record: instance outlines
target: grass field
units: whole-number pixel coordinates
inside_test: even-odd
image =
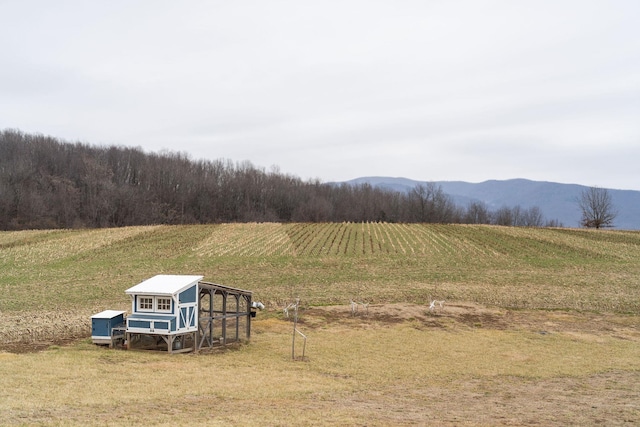
[[[262,224],[155,226],[116,229],[0,232],[0,372],[4,384],[0,391],[0,424],[84,425],[91,424],[206,424],[321,425],[640,425],[640,232],[567,229],[536,229],[483,226],[362,223],[324,224]],[[172,356],[151,353],[106,350],[90,344],[90,315],[105,309],[128,309],[130,304],[124,290],[156,274],[201,274],[206,280],[250,290],[267,306],[253,324],[252,343],[207,354]],[[282,316],[282,308],[298,296],[302,302],[301,326],[309,338],[306,362],[291,361],[291,323]],[[369,310],[352,317],[348,305],[351,299],[369,303]],[[446,300],[444,308],[428,311],[430,300]]]

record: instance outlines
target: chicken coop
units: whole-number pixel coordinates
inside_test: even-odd
[[[92,316],[92,323],[97,322],[95,331],[101,335],[92,336],[94,343],[116,346],[119,341],[115,337],[122,337],[122,345],[129,349],[163,350],[172,353],[196,352],[204,349],[250,339],[251,329],[251,320],[256,314],[256,310],[265,307],[260,303],[252,303],[252,292],[222,285],[203,281],[203,276],[191,275],[156,275],[126,290],[131,299],[131,314],[121,313],[122,318],[116,316],[108,323],[103,319],[116,314],[115,310],[109,310]]]

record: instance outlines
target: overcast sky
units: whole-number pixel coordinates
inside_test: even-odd
[[[0,128],[49,135],[73,142],[141,147],[146,151],[170,150],[188,153],[192,159],[251,161],[255,166],[322,181],[341,181],[363,176],[395,176],[427,181],[446,180],[478,181],[517,178],[640,190],[640,0],[580,0],[484,1],[480,0],[244,1],[58,1],[0,0]]]

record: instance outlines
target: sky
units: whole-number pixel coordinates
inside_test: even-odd
[[[479,181],[519,178],[640,191],[640,1],[634,0],[417,0],[123,1],[64,1],[0,0],[0,128],[53,136],[69,142],[139,147],[148,152],[186,152],[192,159],[249,161],[256,167],[323,182],[342,181],[365,176],[403,177],[425,181]]]

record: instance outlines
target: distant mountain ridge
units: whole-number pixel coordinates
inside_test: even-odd
[[[557,220],[566,227],[579,227],[580,213],[577,200],[583,190],[589,188],[588,186],[521,179],[512,179],[508,180],[490,180],[479,183],[472,183],[460,181],[434,181],[446,193],[451,196],[455,203],[465,207],[472,201],[483,201],[492,211],[504,206],[511,207],[518,205],[524,208],[538,206],[547,220]],[[614,223],[614,229],[623,229],[636,230],[640,229],[640,191],[628,190],[607,189],[611,195],[613,204],[618,213]],[[367,183],[373,186],[401,192],[408,192],[419,184],[425,184],[429,181],[419,181],[405,178],[383,177],[361,177],[345,182],[349,184],[362,184]]]

